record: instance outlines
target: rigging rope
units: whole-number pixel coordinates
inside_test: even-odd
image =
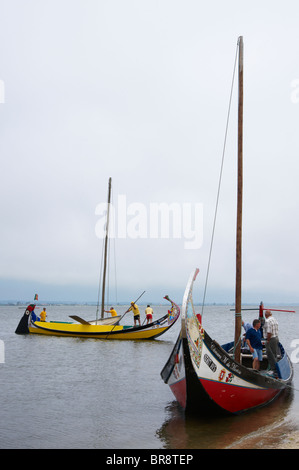
[[[213,224],[211,241],[208,260],[208,264],[206,277],[204,291],[202,306],[202,310],[201,314],[202,316],[204,310],[206,293],[210,267],[211,257],[214,238],[216,222],[218,208],[220,192],[224,162],[224,158],[225,154],[227,137],[231,106],[234,83],[237,59],[239,44],[239,40],[238,42],[236,50],[234,66],[233,70],[233,74],[231,86],[229,102],[227,118],[226,124],[224,141],[222,155],[221,165],[219,178],[217,195],[215,211]]]

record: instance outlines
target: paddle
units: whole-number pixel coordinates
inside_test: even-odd
[[[129,308],[121,317],[118,323],[119,324],[120,322],[126,314],[130,311],[131,307],[129,307]],[[141,298],[146,291],[142,291],[144,292],[135,300],[134,304]],[[112,329],[108,334],[106,338],[107,340],[107,337],[111,334],[114,329],[116,325],[114,325]]]

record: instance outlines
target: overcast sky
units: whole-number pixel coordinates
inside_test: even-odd
[[[119,0],[1,0],[0,29],[0,143],[1,167],[0,204],[1,225],[0,240],[0,300],[29,299],[37,292],[41,300],[97,301],[102,242],[96,234],[96,226],[103,220],[96,208],[107,199],[108,178],[112,176],[113,202],[117,212],[118,200],[126,203],[126,238],[117,236],[111,246],[110,302],[135,300],[144,289],[144,302],[158,301],[167,293],[180,304],[189,273],[196,267],[200,269],[195,296],[201,302],[205,280],[232,76],[238,36],[244,37],[244,155],[243,302],[290,303],[299,302],[298,278],[299,200],[298,182],[299,166],[299,5],[298,1],[282,1]],[[234,302],[235,263],[237,90],[234,91],[215,238],[206,301],[211,302]],[[139,217],[149,217],[152,204],[175,204],[180,211],[202,207],[202,223],[195,226],[204,239],[198,248],[186,248],[187,232],[178,237],[154,238]],[[117,300],[114,285],[115,276],[117,281]]]

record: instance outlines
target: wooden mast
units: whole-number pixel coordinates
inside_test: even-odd
[[[235,360],[240,363],[241,351],[241,330],[242,326],[241,309],[241,293],[242,271],[242,203],[243,181],[243,37],[239,36],[239,85],[238,108],[238,178],[237,201],[237,217],[236,240],[236,273],[235,308]]]
[[[104,254],[104,263],[103,272],[102,291],[102,295],[101,314],[101,318],[104,318],[105,295],[106,276],[107,262],[108,243],[109,225],[109,223],[110,203],[111,197],[111,177],[109,178],[108,187],[108,197],[107,210],[106,231],[105,239]]]

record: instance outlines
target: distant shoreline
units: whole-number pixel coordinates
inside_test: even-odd
[[[67,301],[46,301],[42,302],[28,301],[22,301],[6,300],[4,301],[0,301],[0,306],[17,306],[19,307],[26,306],[33,303],[38,306],[87,306],[97,306],[96,302],[83,302]],[[274,308],[278,306],[293,307],[298,307],[299,303],[274,303],[270,305]],[[232,303],[206,303],[205,306],[233,307],[235,305]],[[131,301],[124,301],[120,302],[109,302],[107,305],[125,306],[130,304]],[[168,302],[163,303],[159,302],[149,302],[141,303],[137,302],[141,305],[145,305],[149,304],[153,305],[158,306],[168,305]],[[256,307],[256,311],[259,307],[252,303],[243,303],[244,307]],[[195,306],[202,306],[202,304],[198,303],[194,303]]]

